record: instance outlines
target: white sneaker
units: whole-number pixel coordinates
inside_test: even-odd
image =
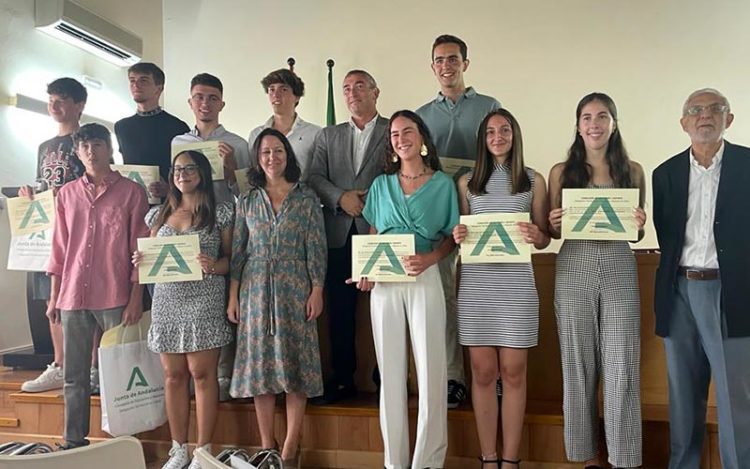
[[[199,461],[198,462],[198,458],[194,457],[191,461],[190,464],[187,469],[202,469],[202,468]]]
[[[21,389],[22,391],[32,393],[42,392],[62,388],[64,384],[63,370],[60,366],[53,362],[47,366],[47,369],[39,375],[36,379],[27,381],[22,384]]]
[[[197,457],[196,458],[194,453],[193,457],[188,469],[202,469],[202,467]],[[201,448],[206,451],[210,454],[211,452],[211,444],[207,444],[201,447]]]
[[[184,469],[188,467],[190,463],[190,459],[188,455],[187,443],[180,444],[173,440],[172,443],[172,447],[169,452],[170,459],[162,466],[162,469]]]

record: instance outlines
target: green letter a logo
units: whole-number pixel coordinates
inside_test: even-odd
[[[25,229],[29,224],[36,225],[47,223],[49,223],[49,219],[46,213],[41,204],[39,200],[34,200],[29,206],[23,218],[19,227],[21,229]]]
[[[137,365],[132,370],[126,391],[130,391],[133,386],[139,387],[140,386],[144,387],[148,387],[149,385],[145,377]]]
[[[188,274],[192,272],[182,256],[178,251],[174,244],[165,244],[162,248],[152,268],[149,273],[149,276],[154,276],[160,271],[168,255],[172,256],[177,266],[171,266],[166,268],[166,272],[176,272],[184,274]]]
[[[497,234],[504,245],[500,246],[493,246],[489,249],[493,252],[503,252],[512,255],[518,255],[520,254],[515,244],[505,229],[502,223],[496,222],[491,222],[484,231],[471,253],[472,257],[478,255],[483,251],[492,235]]]
[[[388,243],[379,243],[363,269],[362,276],[367,276],[375,265],[382,254],[385,254],[391,265],[385,266],[380,266],[378,270],[385,272],[389,272],[400,275],[404,275],[405,272],[396,255]]]
[[[132,171],[128,173],[126,177],[134,182],[138,183],[140,185],[146,190],[148,191],[148,190],[145,183],[140,174],[136,171]]]
[[[606,197],[596,197],[589,206],[571,231],[578,232],[582,231],[590,221],[594,214],[599,210],[603,211],[607,218],[608,222],[594,222],[594,228],[604,229],[619,233],[624,233],[625,229],[609,201]]]

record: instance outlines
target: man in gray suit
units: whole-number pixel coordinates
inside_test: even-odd
[[[355,312],[357,296],[356,286],[344,284],[351,274],[351,235],[369,233],[369,226],[362,215],[366,194],[372,182],[383,170],[388,120],[379,116],[376,107],[379,90],[373,77],[365,70],[352,70],[346,74],[343,84],[344,99],[352,117],[347,122],[322,129],[316,137],[312,157],[306,178],[309,185],[316,191],[322,202],[328,245],[328,266],[326,282],[327,300],[330,324],[330,339],[333,373],[332,378],[326,383],[324,396],[316,400],[317,405],[331,403],[356,395],[353,376],[356,369],[355,334]]]

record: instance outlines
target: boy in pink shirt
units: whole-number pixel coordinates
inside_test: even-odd
[[[139,185],[129,180],[110,168],[112,149],[110,132],[100,124],[86,124],[73,136],[78,154],[86,173],[80,178],[63,186],[57,195],[56,214],[52,251],[47,270],[51,278],[51,292],[47,315],[53,323],[62,322],[65,354],[64,358],[65,442],[61,450],[88,445],[90,393],[89,374],[93,331],[97,325],[105,331],[121,323],[128,324],[136,323],[142,315],[142,286],[138,284],[137,272],[130,263],[131,253],[136,250],[136,239],[150,234],[143,219],[148,209],[146,194]]]

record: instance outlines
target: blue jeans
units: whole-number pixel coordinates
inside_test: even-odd
[[[721,311],[721,280],[689,280],[680,276],[677,284],[675,307],[670,318],[669,335],[665,340],[669,385],[669,403],[671,444],[670,469],[699,469],[706,426],[705,421],[709,385],[712,375],[714,380],[719,420],[719,442],[722,467],[726,469],[750,469],[750,350],[750,337],[727,338],[725,318]]]

